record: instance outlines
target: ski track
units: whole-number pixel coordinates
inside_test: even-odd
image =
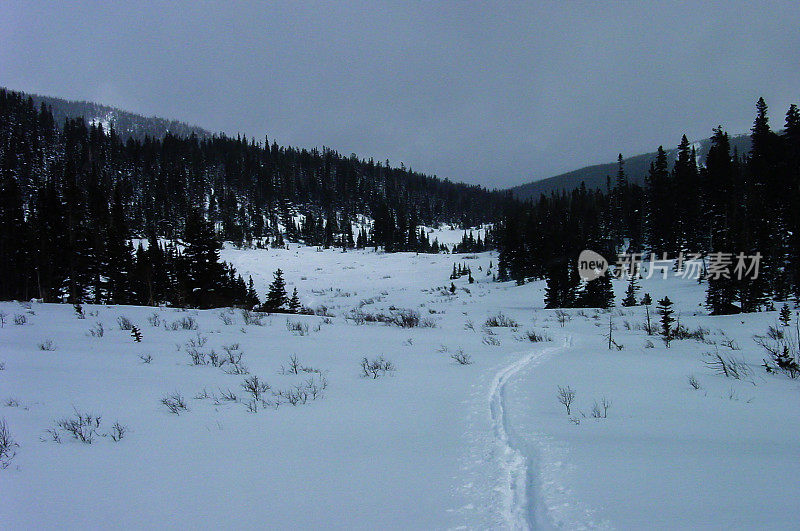
[[[553,352],[569,345],[571,338],[564,338],[564,347],[551,347],[531,352],[515,362],[505,367],[495,374],[489,389],[489,403],[494,435],[500,449],[500,465],[504,475],[502,483],[498,488],[503,498],[502,514],[508,529],[526,530],[531,528],[530,513],[531,501],[528,492],[528,459],[520,450],[514,447],[508,429],[505,405],[505,387],[510,379],[533,362],[540,361]]]

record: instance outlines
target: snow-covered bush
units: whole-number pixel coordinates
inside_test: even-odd
[[[27,322],[27,316],[23,314],[15,314],[14,317],[14,324],[19,326],[21,325],[25,325]]]
[[[130,319],[125,316],[119,316],[117,320],[120,330],[130,331],[133,327],[134,326]]]

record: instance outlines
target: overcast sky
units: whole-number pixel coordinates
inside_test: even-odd
[[[287,2],[163,3],[61,1],[50,4],[0,0],[0,86],[47,95],[100,102],[139,113],[177,119],[215,131],[274,139],[283,145],[331,147],[343,153],[385,160],[439,176],[494,187],[512,186],[587,165],[615,160],[618,151],[627,156],[677,144],[683,132],[692,140],[710,136],[711,128],[720,124],[733,133],[749,131],[757,97],[765,96],[774,127],[780,128],[789,103],[800,103],[800,2],[717,2],[716,6],[695,1],[676,3],[529,2],[525,3],[447,2]]]

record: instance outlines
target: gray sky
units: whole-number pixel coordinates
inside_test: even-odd
[[[186,3],[61,1],[48,4],[0,0],[0,86],[70,99],[94,100],[138,113],[182,120],[211,130],[274,139],[283,145],[328,146],[344,153],[385,160],[439,176],[494,187],[512,186],[594,163],[613,161],[619,151],[627,156],[677,144],[683,132],[692,139],[707,137],[718,123],[733,133],[749,131],[757,97],[765,96],[774,128],[780,128],[789,103],[800,103],[800,2],[631,3],[569,2],[490,3],[480,2],[327,2],[323,3],[273,2]]]

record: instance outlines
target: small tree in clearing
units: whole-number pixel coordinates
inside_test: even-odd
[[[787,327],[791,324],[791,311],[786,303],[781,308],[779,315],[779,320],[783,327]]]
[[[639,289],[636,279],[636,275],[632,274],[628,285],[626,290],[626,294],[622,302],[622,306],[626,307],[637,306],[637,300],[636,295]]]
[[[141,342],[142,340],[142,334],[139,328],[134,325],[133,325],[131,329],[131,335],[133,338],[135,342]]]
[[[673,302],[666,296],[658,302],[657,310],[661,318],[661,335],[665,344],[669,349],[673,334],[672,324],[675,320],[673,316],[674,312],[672,308]]]
[[[566,387],[558,386],[558,399],[561,404],[565,406],[567,415],[571,415],[571,405],[574,400],[575,396],[575,392],[572,388],[568,386]]]
[[[278,311],[284,308],[288,301],[282,269],[278,269],[274,274],[274,280],[270,285],[266,300],[263,305],[265,310],[270,311]]]
[[[299,299],[297,288],[295,287],[292,295],[288,303],[289,309],[291,313],[299,313],[301,306]]]

